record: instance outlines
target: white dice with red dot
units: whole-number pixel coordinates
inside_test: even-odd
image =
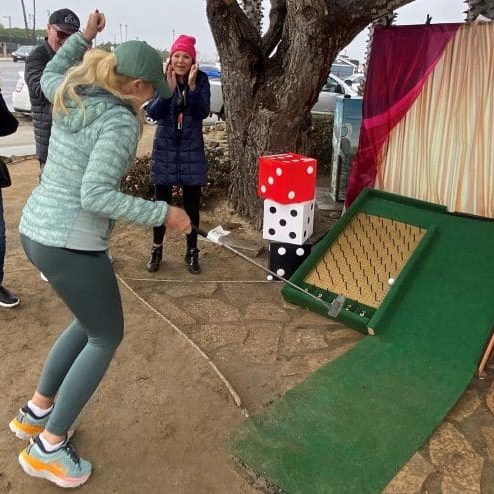
[[[271,241],[284,242],[296,245],[301,245],[312,235],[314,222],[315,201],[313,200],[295,204],[281,204],[273,200],[265,199],[264,204],[263,231],[263,238]]]
[[[302,155],[290,153],[275,155],[265,156],[259,157],[258,194],[260,198],[270,199],[282,204],[302,203],[311,200],[315,199],[317,160]]]

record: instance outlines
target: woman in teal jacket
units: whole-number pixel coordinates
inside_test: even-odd
[[[92,41],[105,24],[104,15],[97,12],[90,15],[85,32],[72,35],[47,66],[41,80],[42,91],[53,104],[54,117],[47,162],[43,176],[24,208],[20,224],[21,242],[30,261],[47,276],[53,287],[74,314],[74,319],[57,340],[46,361],[34,395],[10,423],[10,429],[20,438],[31,438],[31,444],[19,455],[19,462],[27,474],[47,479],[63,487],[75,487],[85,482],[91,474],[91,464],[78,456],[71,445],[69,429],[102,379],[123,336],[123,319],[121,301],[113,266],[105,252],[114,221],[120,219],[148,226],[165,225],[177,233],[191,233],[190,219],[184,211],[162,202],[153,202],[126,195],[119,191],[120,180],[133,162],[142,125],[141,107],[157,91],[165,97],[169,95],[160,54],[144,42],[130,41],[119,45],[113,54],[90,48]]]

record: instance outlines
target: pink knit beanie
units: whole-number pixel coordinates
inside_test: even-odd
[[[174,54],[174,53],[178,51],[182,51],[186,53],[191,56],[191,58],[195,61],[196,57],[196,53],[195,46],[196,39],[194,37],[182,34],[178,36],[178,37],[172,45],[170,52],[170,56]]]

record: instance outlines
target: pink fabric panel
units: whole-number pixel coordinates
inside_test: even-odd
[[[431,25],[398,26],[389,28],[376,27],[368,70],[363,105],[363,119],[361,128],[358,153],[354,158],[348,184],[345,204],[347,208],[364,188],[374,186],[380,153],[395,125],[401,120],[420,93],[427,78],[442,55],[446,46],[453,37],[461,24],[437,24]]]

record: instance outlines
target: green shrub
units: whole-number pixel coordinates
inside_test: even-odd
[[[208,181],[203,190],[203,201],[218,195],[226,195],[230,183],[231,163],[228,151],[225,144],[213,141],[205,144],[205,151],[208,169]],[[309,155],[317,159],[321,172],[330,170],[332,158],[332,138],[333,114],[312,114],[313,122],[312,143]],[[150,159],[147,155],[136,159],[134,165],[126,176],[121,180],[121,188],[122,192],[147,199],[152,199],[154,195],[154,189],[149,180],[150,170]],[[182,199],[182,195],[180,187],[173,187],[174,202],[180,206]]]
[[[121,191],[128,194],[146,199],[152,199],[154,195],[154,190],[152,185],[149,180],[150,168],[150,158],[146,156],[136,159],[133,167],[128,171],[130,172],[121,179]]]
[[[312,149],[310,155],[318,160],[318,167],[320,171],[330,171],[332,160],[332,145],[333,123],[333,114],[328,113],[326,114],[312,114],[313,127],[312,136]]]
[[[205,150],[208,167],[208,181],[206,185],[203,189],[203,199],[204,201],[218,194],[226,193],[229,185],[229,181],[231,166],[227,151],[222,147],[215,144],[210,146],[206,145]],[[121,191],[128,194],[146,199],[153,199],[154,195],[154,189],[149,179],[150,175],[150,158],[147,156],[136,158],[134,165],[125,176],[121,179]],[[182,193],[180,187],[173,187],[173,192],[174,204],[180,205],[182,202]]]
[[[218,194],[226,194],[230,183],[231,167],[231,163],[227,149],[224,147],[217,145],[206,146],[206,149],[205,147],[208,170],[208,181],[206,186],[204,189],[204,197],[207,198],[213,197]]]

